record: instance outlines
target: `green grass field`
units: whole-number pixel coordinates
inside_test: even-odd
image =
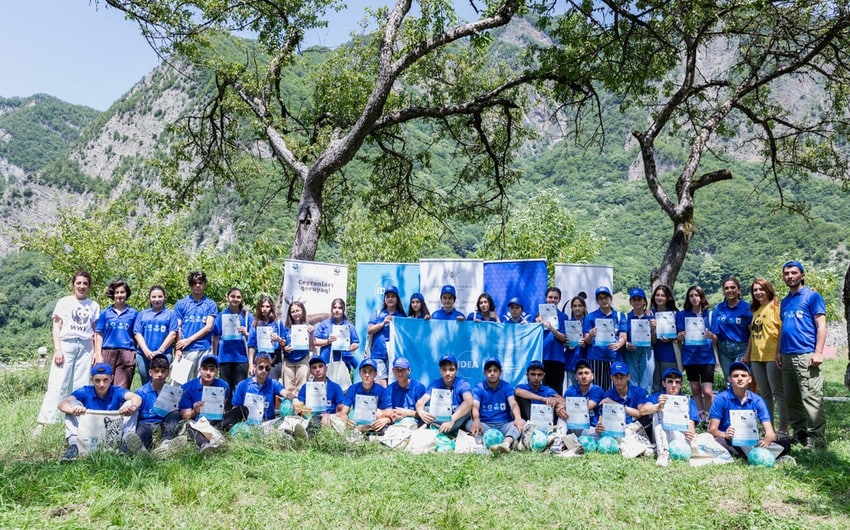
[[[797,466],[782,465],[772,469],[751,468],[743,464],[694,468],[678,463],[659,469],[653,459],[626,460],[619,456],[593,454],[568,460],[547,454],[511,454],[498,457],[474,455],[434,454],[417,456],[388,450],[377,444],[349,445],[333,432],[324,432],[304,448],[293,450],[277,437],[235,440],[221,453],[205,459],[189,448],[167,460],[101,454],[69,464],[57,463],[65,447],[61,425],[49,426],[37,440],[31,436],[44,384],[44,374],[32,369],[0,372],[0,528],[303,528],[850,528],[850,402],[827,402],[829,451],[810,452],[794,449]],[[826,363],[826,396],[850,396],[842,384],[846,355]]]

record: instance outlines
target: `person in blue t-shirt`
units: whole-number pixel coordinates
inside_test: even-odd
[[[367,334],[373,337],[370,353],[370,358],[376,361],[377,376],[376,383],[386,388],[388,381],[388,360],[386,344],[390,337],[390,324],[394,318],[407,316],[400,301],[398,288],[392,284],[385,288],[383,296],[383,307],[368,321]]]
[[[604,406],[607,403],[624,405],[626,414],[626,426],[638,420],[646,429],[651,423],[651,418],[642,414],[639,408],[647,399],[647,392],[640,387],[631,383],[628,367],[624,362],[618,361],[611,364],[611,375],[613,383],[613,387],[605,393],[600,405]],[[596,427],[597,434],[601,435],[605,430],[601,417]]]
[[[315,345],[321,348],[320,355],[326,364],[342,361],[347,368],[351,369],[357,365],[357,360],[354,354],[359,348],[359,339],[354,325],[347,319],[345,301],[340,298],[332,300],[331,311],[331,317],[320,322],[315,328],[314,339]],[[341,330],[346,330],[349,334],[349,347],[342,349],[333,349],[332,345],[339,338],[334,333],[334,326]]]
[[[682,396],[683,376],[682,372],[675,368],[669,368],[662,375],[663,391],[655,392],[648,397],[645,403],[640,405],[639,410],[643,416],[652,416],[652,433],[656,444],[657,464],[662,467],[669,464],[669,446],[672,441],[683,441],[689,444],[693,441],[696,435],[696,423],[700,421],[697,407],[692,399],[688,398],[688,422],[687,427],[684,431],[674,430],[664,430],[664,407],[668,400],[668,396]]]
[[[308,379],[310,371],[308,363],[309,362],[310,352],[314,350],[315,343],[314,338],[314,326],[308,322],[308,314],[304,303],[297,301],[292,301],[288,307],[285,321],[286,343],[283,348],[283,366],[282,377],[284,386],[289,390],[298,393]],[[307,335],[307,348],[299,344],[294,344],[292,338],[294,334],[293,326],[302,326]]]
[[[741,362],[735,362],[730,365],[729,388],[718,393],[711,409],[710,416],[709,433],[734,457],[745,457],[753,447],[763,447],[769,449],[776,459],[790,452],[790,440],[777,440],[768,409],[763,399],[757,394],[748,389],[751,379],[750,367]],[[763,437],[758,440],[755,446],[741,447],[732,445],[735,430],[731,424],[730,410],[753,410],[758,423],[762,425]]]
[[[85,414],[87,410],[100,411],[116,411],[123,415],[128,417],[134,414],[142,403],[139,396],[121,387],[113,385],[113,372],[111,366],[105,363],[98,363],[91,368],[91,385],[85,386],[76,390],[68,397],[59,403],[58,409],[65,414],[65,436],[69,447],[60,460],[65,461],[75,460],[79,453],[78,441],[79,427],[78,416]],[[130,424],[126,421],[124,425],[125,430]]]
[[[535,318],[535,322],[541,322],[544,329],[543,338],[543,362],[546,374],[544,384],[554,389],[559,393],[563,392],[566,367],[565,348],[566,336],[565,321],[569,319],[557,308],[562,296],[561,291],[558,287],[549,287],[546,292],[546,304],[551,304],[555,306],[557,326],[552,326],[550,322],[543,322],[539,313]]]
[[[114,384],[129,390],[135,372],[136,356],[136,347],[133,333],[135,322],[138,316],[138,311],[127,305],[131,292],[129,285],[124,280],[116,280],[109,283],[105,295],[115,302],[101,312],[95,326],[94,343],[94,364],[104,362],[112,367],[114,374]]]
[[[441,356],[438,362],[441,377],[432,381],[426,392],[419,400],[416,405],[416,410],[421,420],[428,425],[439,424],[440,433],[456,433],[470,416],[473,405],[473,398],[471,386],[462,378],[458,376],[458,366],[457,359],[451,354]],[[436,417],[426,407],[431,400],[434,389],[443,390],[452,390],[451,417],[446,421],[438,422]]]
[[[420,421],[416,412],[416,404],[426,392],[425,386],[420,382],[410,377],[411,371],[411,365],[408,359],[401,357],[396,357],[393,362],[393,366],[392,370],[395,381],[389,385],[388,390],[393,408],[392,419],[398,421],[406,417],[412,417]]]
[[[676,338],[660,337],[657,331],[657,325],[658,313],[672,314],[673,321],[678,311],[672,291],[667,285],[658,285],[653,291],[651,303],[652,311],[652,318],[653,348],[655,359],[655,365],[653,387],[653,391],[659,391],[663,388],[661,382],[661,376],[667,369],[678,368],[675,349],[678,345]]]
[[[510,324],[518,324],[522,325],[527,324],[531,315],[527,314],[524,310],[524,307],[520,298],[518,297],[512,297],[508,302],[508,313],[502,321],[503,323]]]
[[[571,347],[569,340],[564,343],[565,349],[565,383],[568,387],[576,383],[575,365],[578,360],[582,359],[586,359],[586,344],[583,334],[576,345]],[[582,292],[578,295],[573,297],[569,302],[570,311],[569,316],[569,320],[579,322],[579,327],[583,326],[583,322],[588,313],[586,302],[586,293]],[[563,311],[566,313],[566,303]]]
[[[597,384],[607,391],[611,386],[610,366],[612,362],[622,360],[622,350],[627,341],[626,327],[626,320],[623,315],[612,308],[612,297],[610,289],[605,286],[599,286],[595,292],[595,298],[599,308],[586,316],[583,321],[583,330],[585,342],[588,346],[587,359],[590,363],[594,373]],[[612,330],[611,334],[604,336],[600,333],[600,327],[603,322],[609,325]]]
[[[288,343],[288,337],[283,320],[277,319],[274,307],[274,302],[270,296],[264,294],[257,300],[253,324],[250,329],[247,344],[249,358],[254,359],[257,353],[268,353],[272,360],[272,369],[268,376],[274,380],[281,380],[283,369],[281,349]],[[258,346],[258,332],[262,332],[263,337],[268,336],[270,345],[264,343],[262,348]],[[306,372],[306,360],[305,362],[305,374]],[[258,331],[258,327],[263,329]]]
[[[275,420],[276,406],[276,397],[291,399],[296,397],[287,391],[279,380],[272,379],[269,375],[272,369],[272,360],[270,354],[261,352],[255,355],[253,364],[254,370],[254,375],[240,382],[233,393],[233,409],[226,414],[223,424],[233,424],[243,421],[250,421],[250,411],[246,404],[246,394],[263,396],[264,405],[261,422]]]
[[[165,306],[165,292],[163,287],[156,285],[150,288],[148,296],[150,306],[141,312],[135,322],[133,333],[137,344],[136,363],[142,385],[146,385],[151,379],[149,373],[150,363],[154,357],[160,354],[164,354],[170,363],[172,359],[172,346],[177,337],[179,327],[176,313]]]
[[[604,397],[605,391],[599,386],[593,383],[595,376],[593,372],[591,364],[585,359],[580,359],[575,364],[577,381],[564,392],[564,398],[572,397],[577,398],[579,397],[587,399],[588,415],[590,428],[585,431],[574,432],[574,434],[583,435],[596,435],[595,429],[599,418],[599,405]],[[563,407],[555,411],[559,418],[559,424],[566,428],[566,422],[569,417],[567,409]]]
[[[485,380],[480,382],[472,389],[473,399],[473,406],[471,412],[471,417],[466,423],[465,429],[475,436],[485,433],[488,429],[498,429],[504,436],[502,443],[490,445],[490,450],[495,453],[507,453],[511,451],[514,443],[518,441],[525,427],[525,421],[521,418],[520,410],[514,395],[514,388],[505,381],[501,380],[502,366],[498,358],[492,357],[484,361],[484,370]]]
[[[371,432],[380,434],[386,427],[392,423],[392,404],[388,390],[376,382],[377,376],[377,364],[374,359],[364,359],[359,366],[361,381],[352,385],[347,389],[340,412],[340,416],[349,417],[349,412],[353,411],[354,428],[363,433]],[[361,418],[369,416],[368,410],[358,411],[357,407],[358,397],[365,398],[374,398],[374,418],[370,421]],[[364,401],[361,406],[369,407]]]
[[[442,306],[441,308],[436,310],[430,315],[433,320],[457,320],[461,321],[465,319],[464,315],[454,307],[456,300],[456,291],[454,285],[444,285],[441,289],[440,299]]]
[[[149,373],[149,381],[135,392],[141,400],[134,432],[128,433],[125,437],[125,445],[130,452],[151,449],[154,431],[158,429],[162,429],[162,442],[166,447],[178,435],[180,418],[179,410],[164,414],[160,411],[156,410],[154,406],[165,385],[170,372],[170,361],[165,354],[159,353],[150,360]]]
[[[219,369],[219,362],[216,356],[208,355],[200,360],[199,376],[189,381],[182,386],[183,392],[179,405],[181,419],[185,421],[199,419],[205,403],[203,399],[203,389],[208,386],[224,388],[224,403],[231,402],[231,389],[225,381],[217,377]],[[206,455],[213,452],[217,449],[201,432],[188,428],[189,435],[197,445],[201,454]],[[209,424],[226,431],[231,425],[224,425],[222,420],[210,420]]]
[[[526,371],[526,376],[527,382],[516,386],[514,394],[519,407],[522,419],[529,421],[531,414],[531,404],[536,403],[546,405],[552,407],[555,414],[563,407],[563,399],[559,393],[554,389],[544,384],[545,370],[544,364],[540,361],[536,360],[532,360],[527,366]],[[555,422],[555,416],[551,420]]]
[[[211,333],[218,310],[216,303],[204,294],[207,283],[207,277],[203,271],[193,271],[188,274],[187,281],[192,293],[176,303],[174,310],[178,317],[179,331],[179,336],[175,346],[177,359],[186,358],[194,362],[188,374],[189,379],[197,377],[200,359],[212,353],[211,338]]]
[[[410,296],[407,316],[411,318],[423,319],[427,320],[431,318],[430,312],[425,302],[424,297],[421,293],[415,293]]]
[[[293,401],[296,413],[317,421],[324,425],[328,425],[332,417],[336,417],[344,422],[348,418],[341,413],[344,403],[344,393],[340,385],[327,378],[327,365],[321,356],[313,356],[309,361],[311,380],[301,387],[297,397]],[[325,408],[314,410],[309,407],[310,400],[307,394],[310,383],[321,383],[326,382],[326,394],[316,401],[325,403]]]
[[[486,321],[493,322],[501,322],[496,312],[494,300],[490,294],[486,293],[482,293],[478,298],[476,305],[476,311],[472,312],[467,315],[466,320],[480,322]]]
[[[250,330],[253,326],[253,317],[244,305],[242,291],[238,288],[232,288],[227,292],[228,306],[217,315],[214,323],[212,337],[212,352],[219,360],[219,368],[220,376],[233,389],[253,372],[253,358],[248,358],[248,347],[247,342]],[[232,326],[226,325],[225,318]],[[230,408],[229,401],[226,408]]]
[[[715,366],[715,357],[713,349],[713,342],[716,337],[710,330],[713,317],[704,290],[699,286],[691,286],[687,291],[683,310],[676,314],[677,338],[681,345],[682,362],[703,424],[707,423],[707,413],[711,408],[713,397],[713,385]],[[703,338],[689,338],[685,328],[689,326],[701,326],[704,330]]]
[[[786,408],[795,441],[809,448],[826,448],[826,420],[823,405],[823,377],[820,370],[826,336],[825,303],[823,297],[806,286],[803,265],[795,260],[784,264],[782,271],[784,282],[790,291],[780,303],[780,317],[782,321],[777,362],[781,367]]]
[[[627,342],[623,354],[624,360],[629,367],[631,380],[646,391],[651,393],[653,381],[655,363],[652,346],[652,316],[648,309],[648,302],[644,290],[640,288],[631,288],[629,292],[629,301],[632,309],[627,315]],[[631,335],[634,320],[645,320],[649,327],[649,335],[646,344],[639,345],[635,343],[636,339]]]
[[[725,299],[714,308],[711,331],[717,336],[717,351],[724,377],[728,377],[728,367],[733,362],[742,360],[747,348],[753,316],[748,304],[741,299],[741,288],[740,281],[733,276],[723,280],[722,287]]]

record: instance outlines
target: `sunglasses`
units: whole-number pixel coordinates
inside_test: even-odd
[[[261,366],[257,366],[256,369],[257,371],[262,372],[270,372],[271,370],[271,366],[263,365]]]

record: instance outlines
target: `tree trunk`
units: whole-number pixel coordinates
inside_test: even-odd
[[[696,228],[691,214],[685,219],[674,221],[674,232],[669,243],[659,268],[652,271],[651,276],[651,285],[653,290],[659,285],[666,285],[673,289],[679,272],[686,257],[690,242],[696,232]]]
[[[290,258],[310,261],[314,260],[318,247],[322,214],[322,199],[320,190],[305,184],[299,202],[298,216],[296,221],[295,236]]]
[[[844,279],[844,284],[843,288],[842,299],[844,306],[844,311],[845,325],[847,333],[848,349],[848,358],[850,358],[850,265],[849,263]],[[850,362],[849,362],[845,372],[845,386],[850,390]]]

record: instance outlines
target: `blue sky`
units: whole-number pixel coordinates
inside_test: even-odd
[[[0,0],[0,97],[24,97],[39,93],[46,93],[71,103],[85,105],[104,111],[158,64],[158,58],[141,35],[136,24],[126,20],[120,12],[88,0]],[[349,0],[349,6],[361,6],[333,16],[329,28],[306,35],[310,43],[335,46],[344,41],[362,16],[362,6],[389,3],[385,1],[371,0],[365,1]],[[468,1],[459,4],[462,11],[468,11]]]

